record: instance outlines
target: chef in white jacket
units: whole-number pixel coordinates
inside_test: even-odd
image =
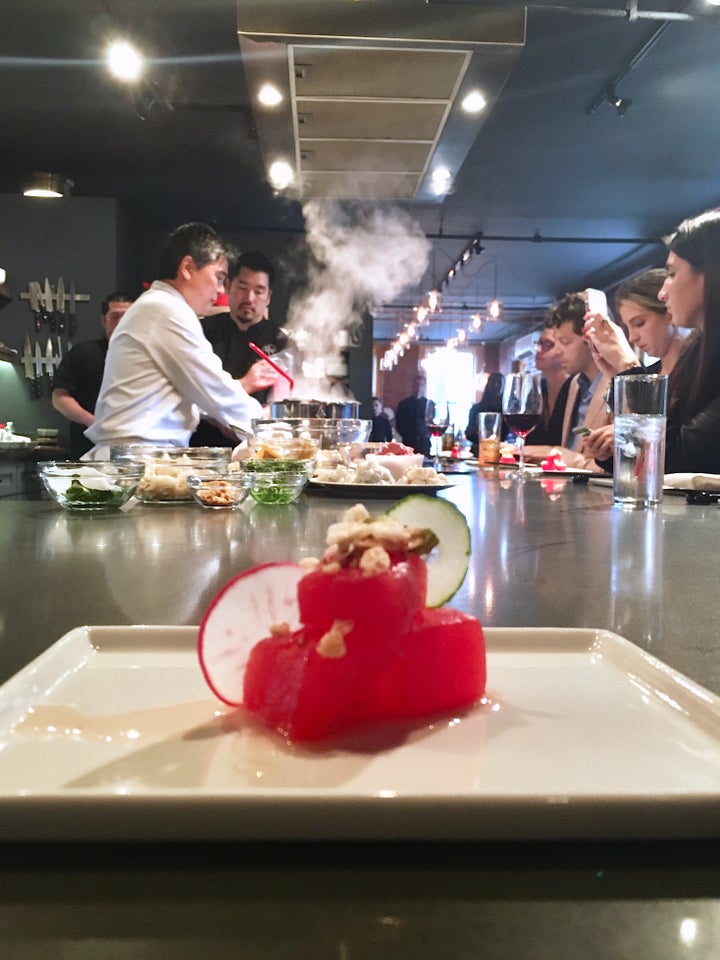
[[[227,426],[236,424],[249,432],[251,419],[261,416],[261,406],[227,373],[205,337],[198,317],[209,313],[214,301],[223,290],[227,272],[227,246],[211,227],[197,222],[179,227],[170,238],[161,259],[158,279],[125,313],[110,341],[101,388],[95,411],[95,422],[85,431],[94,446],[83,459],[108,459],[110,445],[144,442],[186,446],[201,414]]]

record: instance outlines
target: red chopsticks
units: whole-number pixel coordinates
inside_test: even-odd
[[[294,386],[294,381],[292,377],[277,364],[261,349],[254,342],[249,342],[249,347],[260,357],[266,361],[279,373],[288,381],[291,391]]]

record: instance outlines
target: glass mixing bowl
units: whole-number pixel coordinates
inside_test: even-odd
[[[72,461],[45,461],[38,464],[37,471],[44,488],[53,500],[65,509],[76,511],[91,511],[116,509],[124,505],[133,495],[144,474],[145,464],[107,461],[76,462]]]
[[[232,451],[230,447],[183,447],[142,444],[132,444],[124,446],[112,446],[110,450],[111,461],[144,463],[145,473],[135,493],[138,500],[144,503],[174,503],[193,500],[193,495],[186,478],[192,473],[211,471],[221,473],[227,471]]]

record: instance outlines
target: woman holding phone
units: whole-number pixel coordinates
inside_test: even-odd
[[[657,294],[658,300],[665,305],[675,324],[696,329],[697,333],[681,344],[669,370],[661,365],[661,373],[670,372],[669,384],[665,472],[703,472],[720,473],[720,208],[683,221],[665,241],[668,249],[664,281]],[[583,333],[590,343],[602,369],[614,375],[647,372],[646,368],[639,364],[622,330],[608,319],[597,314],[587,314]]]

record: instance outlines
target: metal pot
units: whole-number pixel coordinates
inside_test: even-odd
[[[360,403],[356,401],[327,401],[323,403],[323,416],[327,418],[344,419],[355,419],[359,418]]]
[[[305,400],[293,398],[289,398],[282,401],[275,401],[270,403],[270,413],[272,418],[323,418],[346,419],[358,419],[360,403],[356,401],[331,401]]]

